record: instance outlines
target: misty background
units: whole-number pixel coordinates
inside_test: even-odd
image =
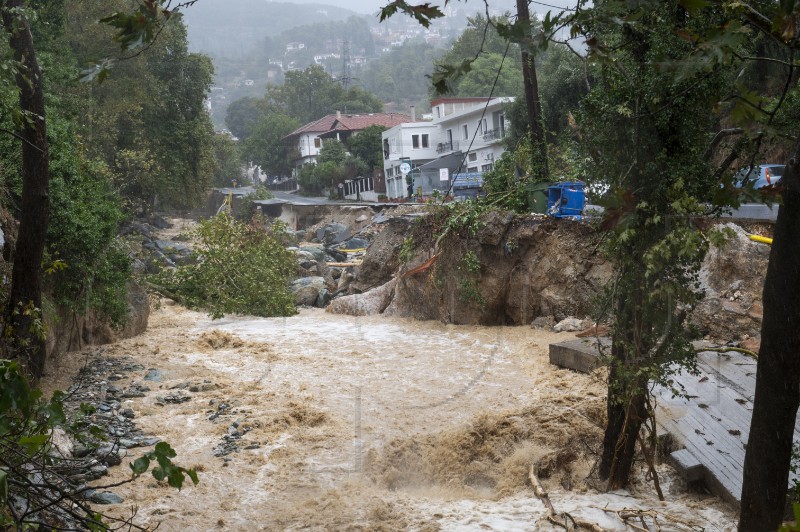
[[[386,110],[407,110],[409,104],[418,104],[423,111],[429,98],[429,76],[435,60],[441,57],[468,26],[470,17],[485,16],[486,8],[482,1],[439,3],[446,15],[425,28],[409,16],[398,14],[380,24],[377,13],[389,0],[346,0],[277,2],[261,0],[202,0],[183,11],[191,50],[211,56],[215,70],[215,84],[209,97],[209,105],[215,128],[223,130],[225,113],[231,102],[247,97],[262,98],[268,85],[282,85],[286,73],[318,65],[333,77],[370,91],[386,103]],[[515,0],[490,1],[490,16],[515,13]],[[552,8],[533,2],[530,11],[544,13]],[[546,5],[570,5],[566,0],[556,0]]]

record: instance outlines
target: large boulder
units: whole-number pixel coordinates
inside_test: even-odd
[[[557,322],[569,316],[586,317],[592,312],[595,299],[610,278],[612,270],[597,250],[597,236],[593,228],[587,224],[568,220],[555,220],[550,218],[513,216],[506,213],[488,213],[476,234],[450,235],[441,242],[435,260],[430,252],[430,245],[418,250],[418,255],[403,268],[410,273],[400,276],[393,300],[385,310],[385,314],[466,324],[529,324],[538,316],[552,316]],[[431,267],[425,267],[428,260],[436,261]]]
[[[742,228],[730,222],[720,227],[733,235],[721,247],[711,247],[702,265],[700,272],[700,284],[705,293],[704,299],[697,305],[692,314],[692,321],[705,334],[713,338],[728,341],[759,335],[763,315],[762,294],[770,250],[769,245],[752,241]]]
[[[194,261],[192,248],[188,245],[181,242],[170,240],[153,240],[152,243],[157,251],[159,251],[168,259],[169,263],[181,265],[190,263]]]
[[[327,245],[336,244],[347,240],[351,235],[350,229],[344,224],[336,222],[331,222],[316,231],[316,240]]]
[[[381,286],[363,293],[356,294],[340,297],[332,301],[325,310],[337,314],[342,314],[356,316],[373,315],[383,313],[393,298],[395,288],[397,280],[393,279]]]
[[[320,245],[304,245],[299,248],[300,251],[310,254],[312,259],[318,261],[324,261],[326,258],[326,251],[324,247]]]
[[[485,215],[477,232],[452,232],[435,247],[436,231],[429,218],[414,224],[404,218],[389,219],[380,233],[376,235],[352,281],[347,271],[339,279],[340,289],[350,281],[349,294],[362,294],[338,299],[328,308],[332,312],[358,315],[375,313],[464,324],[507,324],[556,323],[570,316],[583,318],[591,316],[597,298],[613,278],[613,265],[598,252],[600,236],[591,225],[576,221],[494,212]],[[691,320],[705,334],[717,339],[730,341],[759,336],[763,310],[761,295],[770,249],[768,245],[753,242],[739,226],[726,224],[733,235],[722,247],[710,249],[700,271],[700,282],[706,296],[691,313]],[[413,236],[415,245],[414,256],[401,264],[399,254],[405,238]]]
[[[295,251],[295,255],[298,265],[302,268],[308,270],[312,269],[316,269],[317,261],[314,254],[308,251],[300,250]]]
[[[323,306],[326,298],[325,293],[329,291],[324,278],[317,276],[298,278],[291,284],[290,289],[294,296],[295,306]]]
[[[350,286],[350,293],[356,293],[363,292],[375,287],[383,285],[391,279],[397,271],[400,265],[399,254],[405,239],[410,233],[412,222],[409,218],[398,217],[389,219],[383,226],[382,230],[375,236],[368,248],[362,262],[355,272],[355,277]]]

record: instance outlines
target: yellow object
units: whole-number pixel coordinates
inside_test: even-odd
[[[338,251],[346,253],[355,253],[362,252],[366,250],[366,248],[357,248],[353,249],[338,249]]]
[[[758,242],[769,244],[771,245],[773,241],[773,239],[768,237],[765,237],[757,235],[748,235],[751,240]]]

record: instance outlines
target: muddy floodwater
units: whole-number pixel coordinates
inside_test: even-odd
[[[523,327],[460,326],[378,317],[349,317],[307,309],[290,318],[227,317],[218,321],[167,302],[151,314],[149,330],[139,337],[85,351],[88,357],[130,357],[145,369],[122,376],[116,386],[146,385],[151,391],[122,403],[134,410],[137,427],[174,445],[180,464],[197,468],[202,482],[178,492],[158,484],[150,476],[115,490],[126,502],[102,509],[121,516],[136,507],[138,524],[174,530],[561,530],[545,520],[545,507],[533,493],[527,475],[533,463],[556,510],[612,530],[629,530],[617,511],[626,508],[652,511],[664,530],[733,530],[735,514],[712,496],[687,491],[665,465],[660,470],[668,501],[659,502],[641,470],[631,492],[600,493],[592,488],[591,477],[601,435],[605,407],[602,374],[582,375],[547,364],[548,344],[571,336]],[[65,388],[86,356],[66,355],[47,386]],[[126,464],[142,450],[131,449],[121,468],[112,468],[111,482],[130,474]]]

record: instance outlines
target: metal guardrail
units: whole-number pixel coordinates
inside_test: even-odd
[[[459,146],[458,141],[450,141],[452,142],[438,143],[436,149],[437,153],[443,153],[458,150]]]
[[[505,135],[505,128],[496,128],[491,130],[486,131],[483,135],[483,141],[489,141],[502,139]]]

